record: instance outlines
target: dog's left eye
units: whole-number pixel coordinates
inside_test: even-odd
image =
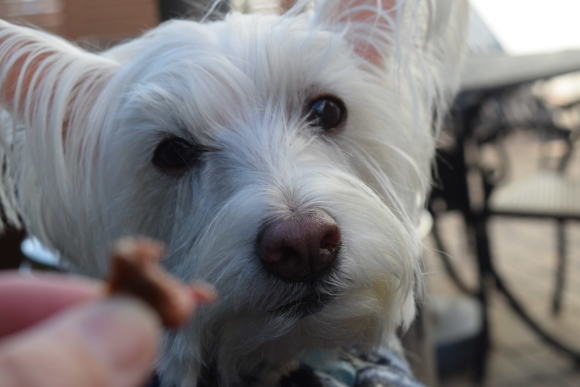
[[[154,152],[152,162],[156,167],[167,173],[176,174],[180,173],[193,166],[198,162],[204,150],[203,148],[184,139],[179,137],[171,137],[162,140],[157,146]]]
[[[325,131],[330,131],[338,128],[345,122],[347,113],[345,105],[339,98],[332,96],[323,96],[311,101],[308,107],[307,116],[307,121],[313,126],[319,127]]]

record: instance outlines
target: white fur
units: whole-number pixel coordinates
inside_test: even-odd
[[[4,99],[1,127],[0,160],[4,160],[0,201],[10,222],[19,224],[21,218],[28,231],[62,254],[74,271],[99,277],[107,275],[107,246],[123,235],[143,234],[164,241],[169,246],[165,266],[185,280],[203,279],[217,287],[220,302],[199,312],[186,329],[169,336],[159,365],[165,383],[192,386],[204,362],[216,362],[222,385],[237,384],[241,375],[275,369],[313,349],[334,349],[348,344],[370,349],[413,320],[416,291],[420,291],[420,241],[414,229],[430,184],[430,168],[438,122],[457,84],[466,17],[466,0],[397,0],[393,12],[382,9],[380,0],[320,1],[312,12],[300,13],[307,0],[284,16],[228,15],[224,21],[202,24],[189,21],[170,21],[134,40],[99,54],[87,53],[51,35],[0,22],[0,88],[18,70],[15,92]],[[338,270],[330,277],[326,291],[336,296],[323,310],[304,318],[272,314],[268,311],[307,292],[306,285],[281,282],[265,274],[254,252],[257,233],[264,221],[317,208],[332,214],[342,230],[343,242]],[[164,134],[192,137],[219,150],[205,154],[203,162],[182,177],[164,175],[151,164],[153,150]],[[306,100],[324,92],[339,96],[348,108],[348,124],[338,133],[328,136],[305,124],[303,111]],[[361,43],[374,48],[382,57],[375,63],[352,50]],[[365,9],[375,15],[369,20],[358,20],[356,15]],[[335,12],[337,4],[347,5]]]

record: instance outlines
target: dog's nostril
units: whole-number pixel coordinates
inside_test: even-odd
[[[328,227],[327,233],[324,236],[320,243],[320,249],[326,249],[331,250],[336,249],[340,245],[341,241],[340,231],[336,224]]]
[[[276,221],[268,225],[263,231],[258,240],[258,254],[261,261],[267,271],[283,280],[295,282],[313,280],[319,277],[333,265],[337,257],[341,242],[340,229],[332,217],[323,211],[316,211],[304,215]]]

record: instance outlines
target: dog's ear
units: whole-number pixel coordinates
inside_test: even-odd
[[[401,58],[410,52],[417,53],[437,52],[444,55],[450,50],[461,52],[463,47],[461,39],[468,17],[468,0],[327,0],[321,2],[315,14],[315,23],[326,29],[342,33],[351,44],[355,53],[370,63],[379,67],[383,66],[388,58],[396,57]],[[451,59],[460,62],[455,56]]]
[[[46,220],[39,217],[51,208],[57,212],[51,218],[71,216],[64,212],[72,194],[66,196],[72,168],[81,165],[80,160],[87,135],[95,133],[89,129],[96,127],[89,118],[110,79],[116,72],[118,65],[107,59],[85,51],[59,38],[43,32],[10,24],[0,20],[0,230],[3,222],[19,226],[24,218],[26,223],[36,225],[35,234],[42,235],[46,230],[41,226]],[[39,219],[31,221],[31,216]]]
[[[380,66],[384,60],[386,46],[390,45],[393,30],[396,28],[397,16],[399,14],[397,0],[333,0],[322,2],[316,14],[316,22],[324,28],[335,30],[344,30],[345,36],[351,43],[355,52],[370,63]]]
[[[112,74],[113,63],[96,55],[87,52],[55,36],[39,31],[14,25],[0,20],[0,107],[10,112],[14,120],[26,122],[26,126],[36,126],[34,122],[45,124],[50,120],[59,119],[55,115],[61,114],[62,123],[68,122],[75,106],[87,96],[96,92],[96,85]],[[51,114],[51,117],[41,115]],[[66,130],[63,124],[62,130]]]

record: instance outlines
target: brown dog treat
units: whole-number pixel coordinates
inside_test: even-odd
[[[150,305],[159,315],[164,326],[171,328],[176,328],[184,324],[193,312],[197,304],[212,302],[215,298],[215,292],[209,286],[200,284],[186,285],[165,271],[159,263],[164,251],[163,245],[147,238],[125,238],[115,244],[111,260],[111,270],[107,288],[107,294],[119,294],[135,296]]]

